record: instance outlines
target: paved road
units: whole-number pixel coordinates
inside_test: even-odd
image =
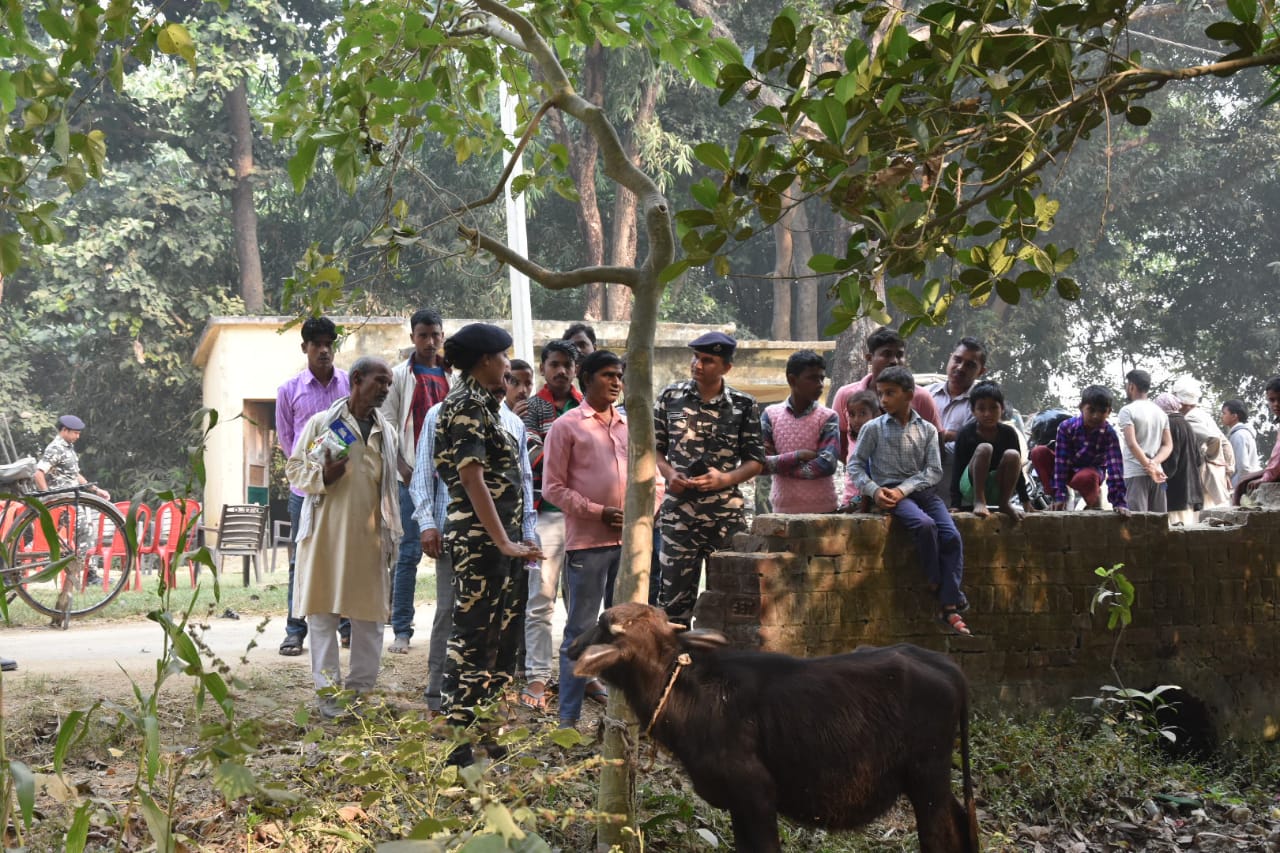
[[[19,672],[24,674],[73,675],[79,673],[118,672],[120,666],[132,675],[148,675],[154,672],[154,663],[163,646],[164,632],[156,623],[144,619],[124,622],[73,622],[66,631],[44,627],[0,628],[0,655],[19,661]],[[273,617],[261,636],[256,632],[263,616],[243,615],[239,620],[216,618],[209,621],[203,639],[218,656],[228,660],[239,660],[253,639],[258,637],[258,646],[249,652],[249,663],[266,664],[284,660],[276,652],[284,631],[283,616]],[[434,604],[418,603],[414,622],[429,627],[434,614]],[[426,633],[418,629],[412,654],[426,654]]]
[[[164,636],[160,626],[147,619],[125,622],[72,622],[68,630],[39,627],[0,628],[0,655],[19,661],[19,674],[71,675],[94,673],[117,673],[121,667],[135,677],[154,674],[154,663],[162,648]],[[261,635],[256,632],[263,617],[245,614],[239,619],[212,618],[202,638],[218,656],[230,661],[238,661],[254,638],[258,637],[258,645],[249,652],[249,664],[265,665],[291,660],[278,655],[277,649],[284,634],[284,614],[272,618]],[[426,657],[428,637],[435,610],[434,602],[419,602],[416,607],[414,643],[410,655]],[[563,603],[558,601],[553,623],[554,648],[558,650],[565,619]],[[388,659],[400,656],[384,655],[384,665]],[[393,638],[388,627],[387,643]]]

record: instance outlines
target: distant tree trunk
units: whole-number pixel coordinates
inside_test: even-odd
[[[553,132],[557,139],[569,151],[569,173],[579,192],[577,211],[578,222],[584,245],[584,266],[602,265],[605,251],[603,223],[596,190],[596,169],[600,145],[592,134],[584,133],[577,139],[573,138],[561,116],[554,112],[550,116]],[[602,106],[604,102],[604,86],[606,74],[604,49],[597,41],[587,50],[583,60],[583,75],[580,95],[595,106]],[[591,283],[586,286],[585,318],[589,320],[599,320],[605,317],[605,284]]]
[[[234,240],[240,277],[240,293],[248,313],[262,313],[264,306],[264,284],[258,242],[256,209],[254,204],[253,187],[254,166],[252,128],[245,81],[241,82],[227,93],[224,100],[233,140],[232,153],[235,183],[231,196]]]
[[[792,223],[793,231],[793,244],[792,267],[795,275],[793,332],[795,340],[808,341],[818,340],[818,320],[820,279],[814,278],[809,263],[814,254],[807,214],[801,205],[795,209]]]
[[[772,337],[776,340],[791,340],[793,235],[789,223],[793,211],[787,211],[773,225],[775,252],[775,265],[773,275],[773,306]]]
[[[616,266],[631,266],[635,265],[638,246],[637,211],[637,200],[633,193],[619,184],[617,190],[613,219],[611,263]],[[639,146],[637,136],[640,130],[654,119],[659,85],[654,79],[644,86],[624,144],[624,149],[629,160],[638,167],[642,165],[639,160]],[[611,283],[607,290],[607,320],[627,321],[631,319],[634,296],[629,288]]]

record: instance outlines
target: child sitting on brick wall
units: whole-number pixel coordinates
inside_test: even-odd
[[[949,485],[951,506],[964,510],[970,509],[978,516],[990,516],[988,505],[994,499],[1000,511],[1016,521],[1021,519],[1023,513],[1013,505],[1012,497],[1016,488],[1021,506],[1031,510],[1025,479],[1022,474],[1021,447],[1015,427],[1003,422],[1005,408],[1003,391],[995,382],[981,382],[970,388],[968,400],[973,418],[957,431],[955,446],[955,460]]]
[[[972,636],[960,613],[969,605],[960,588],[963,574],[963,545],[945,502],[932,491],[942,477],[938,430],[911,408],[915,383],[910,371],[900,367],[887,367],[876,376],[875,385],[881,408],[886,412],[862,427],[854,454],[853,475],[861,493],[871,498],[877,507],[892,514],[903,523],[915,541],[924,574],[942,606],[937,618],[949,631],[962,636]]]
[[[1112,408],[1112,396],[1103,386],[1091,385],[1083,389],[1079,407],[1081,414],[1065,420],[1059,425],[1053,451],[1044,446],[1035,448],[1030,455],[1043,484],[1049,485],[1054,500],[1051,510],[1067,509],[1068,489],[1075,490],[1085,502],[1087,509],[1099,509],[1101,505],[1101,486],[1105,476],[1108,500],[1117,513],[1128,516],[1122,456],[1118,435],[1107,420]]]
[[[849,452],[846,458],[845,483],[840,511],[847,513],[872,512],[874,506],[871,500],[860,493],[852,473],[857,440],[863,426],[881,414],[878,398],[873,390],[862,390],[849,396],[846,405],[849,428]]]

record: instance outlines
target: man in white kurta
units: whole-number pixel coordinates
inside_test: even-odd
[[[379,669],[384,625],[387,619],[390,588],[389,564],[401,534],[395,465],[398,442],[396,430],[378,411],[391,384],[391,371],[383,360],[362,356],[350,369],[351,394],[309,419],[286,466],[290,483],[305,493],[297,540],[295,611],[306,618],[311,636],[311,659],[316,691],[339,686],[360,695],[373,689]],[[337,630],[340,614],[347,615],[352,624],[350,661],[345,685],[341,676]],[[355,438],[343,455],[318,446],[326,434],[335,430],[335,422],[341,422],[336,431]],[[340,716],[345,706],[333,695],[321,695],[319,712],[326,717]]]

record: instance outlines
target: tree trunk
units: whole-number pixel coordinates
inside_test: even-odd
[[[584,248],[583,259],[585,266],[602,264],[605,252],[603,223],[596,190],[596,168],[600,144],[592,134],[584,133],[574,139],[561,116],[554,112],[551,116],[551,125],[557,140],[569,151],[569,173],[579,192],[577,217]],[[597,42],[586,51],[583,60],[581,96],[597,107],[604,103],[604,84],[606,76],[605,55],[601,44]],[[605,318],[605,284],[591,283],[586,286],[585,319],[596,320]]]
[[[793,242],[790,222],[792,211],[787,211],[773,225],[775,249],[775,265],[773,275],[773,295],[774,301],[771,337],[776,340],[784,341],[792,339],[791,328],[792,304],[792,266]]]
[[[653,411],[654,342],[663,286],[657,280],[657,270],[649,269],[634,294],[634,307],[626,345],[628,410],[638,415],[628,419],[628,481],[625,498],[622,564],[615,583],[615,602],[647,602],[652,554],[656,466],[654,422],[647,414]],[[608,702],[602,754],[606,761],[601,770],[597,809],[601,814],[626,814],[626,827],[635,827],[636,762],[640,732],[638,723],[620,690],[612,690]],[[638,850],[637,837],[614,822],[602,820],[597,823],[597,850],[606,853],[616,845],[625,850]]]
[[[240,276],[240,293],[248,313],[262,313],[264,306],[264,285],[258,244],[257,219],[253,193],[253,178],[254,170],[252,129],[245,81],[241,82],[226,94],[224,102],[233,139],[232,155],[235,183],[231,196],[234,240]]]
[[[818,322],[820,279],[814,277],[809,265],[814,253],[807,215],[801,205],[794,209],[792,224],[793,250],[792,262],[795,278],[794,321],[793,325],[794,339],[802,341],[815,341],[819,339]]]
[[[638,248],[637,199],[627,188],[618,185],[614,209],[612,240],[612,264],[616,266],[631,266],[635,264]],[[656,81],[651,81],[644,85],[639,102],[627,133],[624,148],[627,157],[637,168],[641,167],[637,136],[640,130],[653,120],[659,87]],[[607,319],[627,322],[632,316],[633,295],[629,288],[610,284],[608,288]]]

